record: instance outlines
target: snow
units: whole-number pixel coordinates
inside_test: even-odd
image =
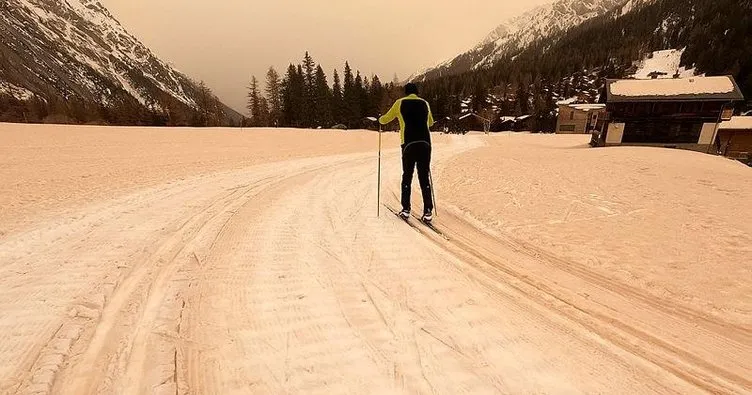
[[[631,12],[634,6],[634,4],[633,0],[629,0],[623,7],[621,11],[621,16],[624,16],[630,12]]]
[[[402,169],[398,133],[383,133],[381,217],[376,215],[377,192],[374,150],[377,133],[271,129],[114,128],[0,124],[0,186],[0,230],[0,327],[13,329],[0,338],[0,386],[17,392],[110,393],[176,392],[180,388],[196,388],[205,393],[369,393],[375,389],[411,393],[694,393],[709,388],[724,393],[745,393],[751,372],[748,336],[752,309],[749,254],[752,241],[752,181],[747,167],[715,156],[651,148],[587,149],[588,137],[538,135],[434,136],[434,180],[440,203],[436,226],[450,237],[447,241],[413,220],[414,229],[385,211],[398,206]],[[414,209],[422,209],[416,192]]]
[[[650,73],[664,73],[657,78],[672,78],[677,73],[681,79],[695,76],[697,71],[693,68],[687,69],[684,67],[680,66],[682,55],[686,49],[669,49],[654,52],[646,56],[643,60],[638,63],[638,69],[631,77],[638,79],[651,79]]]
[[[631,80],[624,80],[614,81],[610,86],[611,95],[632,97],[647,96],[667,96],[732,93],[736,88],[729,77],[721,76],[719,77],[698,77],[682,79]]]
[[[469,69],[476,70],[490,66],[498,59],[508,54],[515,55],[509,51],[525,47],[532,42],[538,39],[544,39],[558,32],[565,31],[590,19],[604,14],[621,4],[623,0],[558,0],[551,3],[542,5],[502,23],[491,32],[473,48],[461,55],[469,55],[476,61]],[[452,65],[458,57],[454,58],[429,69],[431,71]],[[488,54],[480,57],[487,45],[493,45],[493,50]],[[415,74],[419,76],[425,74],[419,72]]]
[[[576,102],[576,101],[580,99],[576,96],[571,98],[558,101],[558,102],[555,103],[558,105],[568,105]]]
[[[740,130],[745,130],[752,131],[752,116],[735,116],[737,117],[732,117],[732,119],[728,121],[725,121],[720,124],[719,129]]]
[[[587,112],[595,110],[601,110],[606,108],[606,104],[573,104],[568,107],[574,108],[574,109]]]
[[[19,100],[24,101],[32,99],[34,97],[34,93],[22,87],[19,87],[8,82],[0,81],[0,94],[6,94],[11,96]]]
[[[149,101],[134,87],[137,83],[129,78],[123,69],[134,69],[140,71],[160,89],[180,101],[190,106],[195,106],[195,102],[186,94],[183,86],[184,80],[175,69],[155,57],[151,51],[126,31],[98,0],[65,0],[62,5],[54,5],[38,0],[17,0],[23,9],[45,22],[36,24],[48,40],[63,43],[63,48],[67,48],[67,54],[87,65],[112,82],[119,85],[143,104]],[[86,76],[80,76],[82,85],[87,87],[96,86],[96,81]],[[102,37],[110,48],[109,50],[91,37],[92,34]],[[63,28],[61,33],[47,27],[52,22]],[[71,18],[70,13],[78,15],[81,19]],[[158,79],[155,74],[161,75]]]

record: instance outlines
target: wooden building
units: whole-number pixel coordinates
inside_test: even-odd
[[[556,134],[591,134],[595,131],[599,130],[605,114],[606,108],[606,104],[560,104],[556,130]]]
[[[745,100],[733,77],[727,76],[718,77],[697,77],[681,79],[625,80],[609,80],[606,84],[604,99],[607,107],[607,121],[602,129],[593,139],[593,145],[607,146],[622,145],[649,145],[688,149],[709,152],[716,139],[719,123],[724,119],[730,119],[736,102]]]
[[[752,116],[739,116],[723,122],[719,125],[717,137],[715,143],[718,153],[731,158],[737,159],[752,165]]]

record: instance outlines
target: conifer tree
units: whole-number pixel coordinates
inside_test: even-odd
[[[343,97],[343,90],[339,75],[337,70],[335,69],[333,73],[332,101],[331,102],[332,114],[334,122],[338,123],[342,123],[344,114]]]
[[[256,77],[252,76],[250,84],[248,88],[248,102],[247,107],[249,114],[251,118],[251,126],[258,126],[259,119],[260,113],[260,97],[259,92],[258,81]]]
[[[303,126],[308,127],[313,127],[316,122],[316,97],[317,93],[316,80],[316,65],[313,59],[308,52],[306,52],[301,67],[303,77],[304,89],[304,96],[303,100],[304,106],[302,110],[303,122]]]
[[[358,96],[355,84],[355,81],[353,73],[348,62],[346,61],[344,71],[343,100],[343,122],[350,127],[354,127],[358,116]]]
[[[268,126],[279,126],[282,118],[282,97],[280,76],[274,68],[270,67],[267,73],[266,88],[266,95],[269,108],[269,115]]]
[[[326,75],[322,67],[318,64],[314,78],[315,94],[315,126],[320,126],[326,128],[332,126],[332,93],[328,84]]]

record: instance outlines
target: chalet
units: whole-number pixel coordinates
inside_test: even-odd
[[[557,124],[556,133],[561,134],[591,134],[598,129],[598,127],[602,121],[606,108],[606,104],[560,104]]]
[[[594,145],[608,146],[621,145],[647,145],[696,150],[705,152],[709,151],[716,140],[719,125],[722,120],[731,118],[734,104],[745,99],[732,76],[720,76],[718,77],[697,77],[682,79],[624,80],[609,80],[606,84],[605,93],[602,97],[606,104],[607,120],[593,140]]]
[[[739,116],[723,122],[719,126],[715,145],[719,153],[728,157],[744,161],[752,165],[752,116]]]
[[[533,118],[531,115],[524,115],[520,116],[500,116],[491,123],[491,132],[522,131],[531,131]]]

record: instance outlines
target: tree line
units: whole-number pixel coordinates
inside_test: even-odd
[[[401,88],[397,80],[384,84],[376,74],[370,78],[363,76],[359,70],[353,70],[347,61],[341,74],[336,68],[332,74],[332,85],[321,65],[316,63],[311,55],[306,51],[301,63],[289,65],[284,75],[280,75],[274,67],[270,67],[265,77],[265,86],[263,90],[257,76],[252,76],[248,88],[247,108],[249,115],[246,125],[258,127],[330,128],[337,125],[343,125],[349,128],[373,127],[366,117],[375,117],[388,110],[394,100],[401,96]]]
[[[112,93],[106,105],[93,99],[73,94],[64,98],[59,91],[50,91],[40,94],[36,93],[28,100],[20,100],[10,95],[0,93],[0,122],[29,123],[104,125],[125,126],[183,126],[198,127],[241,126],[241,115],[232,116],[233,111],[225,107],[204,82],[191,81],[191,85],[183,87],[195,101],[195,106],[189,106],[157,88],[148,96],[146,105],[142,104],[122,89],[112,84],[109,88]]]

